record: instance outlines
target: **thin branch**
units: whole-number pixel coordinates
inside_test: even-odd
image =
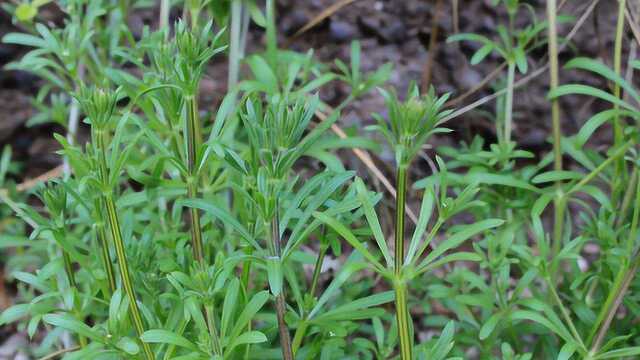
[[[629,24],[635,39],[638,44],[640,44],[640,28],[639,28],[634,16],[630,13],[628,9],[625,9],[625,17],[627,20],[628,24]]]
[[[66,353],[76,351],[80,349],[80,346],[76,346],[68,348],[67,348],[56,351],[39,359],[40,360],[51,360],[56,358],[57,357]]]
[[[627,291],[635,275],[638,270],[639,263],[636,261],[635,265],[626,273],[619,291],[615,297],[612,305],[594,340],[593,345],[590,352],[595,354],[599,349],[605,337],[618,308],[622,302]]]
[[[310,29],[314,27],[320,23],[327,18],[331,16],[342,8],[353,3],[358,0],[341,0],[331,5],[317,15],[295,33],[287,42],[285,48],[295,39]]]
[[[39,184],[47,181],[54,178],[60,177],[63,173],[63,165],[60,165],[50,170],[49,170],[42,174],[30,179],[28,179],[21,183],[16,186],[17,191],[22,192],[27,191],[33,188]]]
[[[438,22],[440,17],[442,5],[442,0],[436,0],[436,3],[433,14],[431,30],[429,42],[429,47],[426,61],[425,61],[423,73],[422,86],[423,91],[427,92],[431,84],[433,65],[439,48],[437,40],[439,31]]]
[[[473,87],[461,95],[447,102],[445,106],[452,107],[462,102],[467,98],[483,88],[490,82],[496,78],[504,69],[507,65],[507,63],[503,62],[482,80]]]

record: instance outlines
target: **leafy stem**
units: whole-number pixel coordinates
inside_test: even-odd
[[[106,130],[100,127],[96,133],[96,139],[99,156],[99,168],[103,188],[102,200],[107,213],[107,217],[111,234],[114,244],[123,286],[129,299],[132,320],[136,331],[139,337],[145,332],[143,321],[138,305],[136,296],[134,291],[133,284],[129,271],[125,248],[115,203],[113,196],[112,189],[107,189],[110,185],[107,175],[106,150]],[[145,356],[149,360],[153,360],[154,356],[149,344],[145,342],[141,342]]]
[[[407,177],[408,165],[400,164],[397,169],[396,188],[397,186],[396,207],[395,241],[395,250],[394,267],[396,276],[400,276],[403,265],[404,255],[404,248],[405,212]]]
[[[103,196],[103,201],[107,211],[107,216],[116,251],[116,257],[117,257],[122,280],[122,284],[129,299],[132,320],[136,331],[139,337],[145,332],[141,314],[137,303],[137,299],[134,291],[126,256],[125,249],[115,204],[112,194],[108,193]],[[153,360],[154,356],[149,344],[145,342],[141,342],[145,356],[149,360]]]
[[[564,196],[568,196],[578,191],[592,180],[613,162],[617,161],[618,159],[622,157],[633,143],[633,140],[630,140],[621,146],[608,158],[604,161],[572,187],[570,189]]]
[[[285,360],[293,360],[293,356],[289,331],[288,327],[285,320],[286,309],[286,305],[284,291],[284,287],[282,287],[276,296],[276,313],[277,319],[283,358]],[[281,261],[281,240],[279,230],[279,220],[277,210],[271,221],[271,237],[273,248],[277,261]]]
[[[105,272],[109,283],[109,288],[111,292],[115,291],[116,289],[115,273],[114,272],[110,254],[108,240],[103,220],[102,211],[101,205],[98,199],[96,198],[94,205],[96,213],[96,235],[99,245],[101,249],[101,255]]]
[[[407,296],[408,292],[405,280],[396,276],[394,280],[395,301],[396,307],[396,316],[398,331],[400,342],[400,356],[402,360],[413,360],[412,353],[413,346],[411,317],[409,313]]]
[[[618,9],[616,29],[614,48],[613,65],[615,74],[621,77],[622,49],[622,44],[624,33],[625,18],[624,13],[626,6],[626,0],[618,0],[619,5]],[[613,187],[612,196],[616,203],[623,186],[615,186],[616,184],[620,185],[626,182],[628,174],[625,171],[623,159],[618,159],[615,164],[615,178],[612,183]],[[617,113],[613,119],[614,146],[619,146],[624,141],[623,126],[621,123],[620,117]],[[621,88],[619,82],[614,82],[613,94],[616,99],[621,99]],[[620,105],[614,104],[614,110],[618,110]]]
[[[209,304],[204,306],[207,324],[208,329],[209,328],[212,345],[213,353],[218,356],[222,356],[222,353],[220,341],[216,328],[214,313],[213,305]]]
[[[187,194],[189,198],[194,199],[197,197],[197,192],[198,182],[196,166],[197,158],[197,153],[201,139],[200,138],[200,128],[197,104],[194,95],[185,96],[185,101],[187,108],[186,136],[187,148],[187,169],[188,173],[186,181],[187,183]],[[190,229],[194,258],[202,265],[204,261],[204,252],[199,211],[196,207],[190,207]]]
[[[622,264],[616,276],[611,289],[593,325],[586,343],[591,344],[590,354],[596,354],[599,349],[610,326],[614,316],[640,265],[640,257],[637,253],[631,256],[630,260],[625,259]],[[628,239],[626,246],[627,253],[633,253],[633,245],[637,237],[638,225],[640,217],[640,182],[636,183],[635,206]]]
[[[585,348],[585,346],[580,335],[577,330],[571,317],[568,311],[564,305],[557,292],[554,284],[549,276],[544,276],[548,288],[552,296],[552,298],[556,303],[560,310],[563,318],[569,327],[572,335],[582,348]]]
[[[328,250],[329,246],[325,241],[326,231],[326,226],[322,224],[322,237],[319,252],[314,267],[309,293],[313,297],[315,298],[320,275],[324,259]],[[301,345],[309,325],[307,321],[309,314],[307,309],[305,308],[302,318],[299,325],[294,334],[294,337],[292,341],[292,352],[294,357]]]
[[[548,42],[549,64],[550,90],[553,91],[559,86],[559,74],[557,32],[557,21],[556,17],[557,7],[556,0],[547,0]],[[563,198],[561,186],[561,181],[557,181],[555,186],[557,195],[554,201],[554,224],[552,260],[556,267],[555,257],[560,250],[560,246],[562,241],[565,214],[567,203]],[[563,167],[562,162],[561,135],[560,112],[558,98],[551,98],[551,111],[553,135],[554,170],[561,171]],[[552,274],[556,274],[556,271],[552,270]]]
[[[505,143],[507,144],[511,141],[512,125],[512,117],[513,99],[515,76],[515,71],[516,65],[515,61],[508,61],[507,86],[507,90],[505,103],[504,134]]]
[[[413,339],[411,335],[412,321],[409,313],[407,300],[408,292],[405,278],[403,275],[405,252],[404,240],[405,224],[405,208],[407,181],[408,163],[400,162],[397,167],[396,184],[397,189],[396,204],[395,233],[394,279],[396,319],[400,344],[400,355],[403,360],[412,360]]]

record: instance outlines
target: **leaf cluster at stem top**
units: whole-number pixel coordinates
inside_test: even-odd
[[[388,112],[388,121],[378,114],[374,114],[378,124],[371,128],[379,130],[394,151],[397,166],[408,166],[423,145],[433,133],[448,132],[446,128],[438,128],[438,123],[452,111],[442,109],[450,94],[437,97],[432,87],[427,93],[421,96],[418,87],[414,85],[410,88],[405,102],[401,102],[395,93],[380,89],[381,93],[384,97]]]
[[[214,36],[212,41],[209,41],[211,29],[213,25],[210,21],[198,32],[194,30],[189,30],[183,22],[178,22],[175,37],[175,46],[177,53],[173,59],[171,56],[171,51],[164,53],[170,56],[166,61],[173,64],[177,80],[186,93],[192,95],[197,93],[198,86],[207,62],[215,55],[226,48],[217,45],[224,30],[220,31]]]
[[[87,87],[83,85],[74,95],[74,96],[78,101],[83,112],[87,117],[91,125],[97,129],[105,129],[114,113],[118,99],[118,90],[99,88],[95,86]]]

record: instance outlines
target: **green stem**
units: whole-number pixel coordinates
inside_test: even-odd
[[[550,92],[559,87],[559,72],[556,16],[557,10],[556,0],[548,0],[547,2],[548,36],[549,69],[550,81]],[[563,198],[562,189],[562,183],[558,180],[555,185],[557,195],[554,201],[554,230],[552,258],[551,259],[553,265],[551,274],[555,277],[556,272],[554,268],[558,265],[554,259],[560,250],[563,234],[566,207],[567,203]],[[551,99],[551,110],[553,134],[554,170],[559,171],[563,168],[562,161],[560,111],[558,98]]]
[[[608,306],[604,320],[596,336],[590,351],[590,354],[596,354],[600,348],[618,308],[620,305],[634,277],[638,270],[640,263],[639,261],[635,261],[634,265],[628,269],[617,286],[607,299],[607,301],[611,300]]]
[[[98,219],[96,219],[96,234],[97,238],[101,251],[101,255],[105,272],[109,283],[109,288],[112,294],[116,288],[115,274],[113,268],[105,227],[101,213],[101,206],[97,198],[94,203],[95,208],[97,213]]]
[[[322,265],[328,249],[328,245],[321,245],[318,256],[315,263],[314,270],[311,283],[310,292],[311,296],[316,297],[317,286],[319,281],[320,272],[321,274]]]
[[[397,168],[396,185],[397,190],[396,203],[395,242],[394,273],[394,288],[396,297],[395,302],[397,326],[400,343],[400,355],[402,360],[412,360],[412,356],[413,340],[411,334],[411,328],[412,324],[408,308],[407,299],[408,292],[402,272],[404,265],[404,257],[405,253],[404,248],[405,210],[407,179],[408,164],[404,163],[400,163]]]
[[[251,262],[252,261],[248,260],[243,262],[242,269],[241,278],[241,282],[243,286],[243,290],[245,294],[245,298],[248,302],[249,287],[251,271]],[[247,255],[251,255],[253,251],[254,250],[250,247],[246,247],[243,252]]]
[[[407,172],[408,166],[404,164],[400,164],[397,169],[396,184],[397,191],[396,202],[395,237],[395,246],[394,269],[396,276],[400,276],[404,262],[405,247],[404,241],[405,219],[406,185],[407,187]]]
[[[285,320],[286,309],[286,305],[284,291],[284,283],[282,288],[276,298],[276,312],[281,345],[283,358],[285,360],[293,360],[293,355],[289,330]],[[281,248],[282,246],[279,231],[279,220],[277,212],[273,218],[271,224],[271,235],[274,252],[279,262],[281,258]]]
[[[204,264],[204,253],[201,229],[199,209],[191,206],[190,211],[190,230],[192,242],[194,258],[199,264]],[[187,194],[189,198],[194,199],[197,197],[197,191],[195,182],[191,177],[188,182]]]
[[[621,146],[608,158],[604,161],[597,167],[588,174],[579,182],[572,187],[565,195],[565,197],[578,191],[592,180],[601,172],[613,162],[622,157],[626,152],[629,147],[633,144],[633,140],[631,140]]]
[[[614,47],[614,71],[618,76],[622,76],[621,72],[622,60],[622,43],[624,34],[625,18],[624,13],[626,4],[626,0],[618,0],[619,4]],[[622,186],[616,186],[623,184],[626,180],[627,175],[624,168],[624,159],[619,159],[615,165],[615,177],[612,185],[613,187],[613,192],[612,196],[614,203],[617,203]],[[619,146],[624,141],[623,126],[618,115],[615,115],[613,119],[614,146]],[[613,94],[616,98],[621,99],[621,90],[618,83],[614,82]],[[614,109],[619,109],[618,105],[614,104]]]
[[[125,248],[117,212],[111,188],[102,195],[103,204],[107,212],[107,217],[116,252],[123,287],[129,299],[131,315],[135,329],[139,337],[143,334],[145,330],[141,314],[138,305],[131,278],[129,271]],[[105,141],[106,133],[103,129],[96,131],[96,138],[99,156],[99,166],[101,173],[101,180],[104,187],[109,186],[107,174],[106,155],[106,145]],[[154,356],[149,344],[141,341],[145,357],[149,360],[153,360]]]
[[[559,87],[559,73],[557,37],[556,16],[557,9],[556,0],[547,0],[548,35],[549,68],[550,80],[550,92]],[[554,170],[563,170],[562,161],[561,138],[562,135],[560,123],[560,111],[558,97],[551,99],[551,110],[553,134],[554,166]],[[557,186],[562,184],[558,181]]]
[[[631,175],[630,180],[624,195],[620,210],[617,216],[616,223],[616,227],[619,228],[625,220],[627,216],[627,212],[632,201],[633,197],[634,191],[638,182],[638,167],[634,167]]]
[[[277,39],[275,13],[275,0],[267,0],[266,5],[267,29],[266,27],[267,47],[267,57],[271,66],[274,71],[277,69]]]
[[[72,261],[67,251],[61,248],[62,252],[64,268],[70,287],[77,290],[77,284],[75,278]],[[64,229],[60,228],[54,231],[56,232],[56,237],[63,239],[65,238]]]
[[[208,328],[209,328],[212,345],[213,353],[218,356],[222,356],[221,344],[217,331],[214,314],[214,310],[212,305],[205,305],[205,312],[207,324]]]
[[[61,248],[62,252],[63,262],[66,276],[69,283],[70,289],[77,294],[79,291],[77,285],[73,268],[73,264],[68,252]],[[73,312],[78,318],[82,318],[82,313],[80,305],[76,302],[77,299],[73,301]],[[55,231],[55,237],[63,240],[66,236],[64,228],[60,228]],[[86,347],[87,343],[87,339],[82,335],[78,335],[78,340],[81,347],[82,348]]]
[[[197,107],[197,103],[193,95],[189,95],[185,97],[185,102],[187,106],[186,138],[187,146],[187,166],[188,176],[186,180],[187,184],[187,196],[193,199],[197,198],[198,191],[197,190],[198,183],[196,165],[197,167],[197,151],[201,141],[199,119]],[[192,207],[190,209],[190,228],[194,259],[202,265],[204,262],[204,251],[200,221],[199,209]]]
[[[51,353],[45,356],[40,358],[39,360],[52,360],[57,358],[69,352],[73,352],[81,349],[80,345],[68,348],[59,350]]]
[[[73,270],[71,258],[67,252],[63,250],[62,252],[63,256],[64,265],[66,274],[71,287],[73,288],[77,288],[77,285],[75,280],[75,276]]]
[[[319,253],[315,263],[314,268],[309,294],[315,298],[317,290],[317,286],[319,282],[319,277],[321,273],[322,265],[328,249],[328,245],[323,243],[320,247]],[[308,313],[306,309],[305,312],[299,325],[294,334],[294,337],[292,343],[292,352],[295,357],[296,354],[301,345],[309,325],[306,321],[308,318]],[[323,234],[324,232],[324,226],[323,228]]]
[[[232,0],[231,7],[231,18],[229,52],[229,62],[228,85],[228,89],[233,89],[238,82],[241,57],[242,53],[241,45],[242,37],[243,9],[244,4],[242,0]]]
[[[116,208],[112,194],[104,194],[103,199],[107,211],[107,215],[112,237],[113,238],[121,276],[122,284],[129,299],[131,314],[135,329],[139,337],[143,334],[145,330],[141,314],[137,303],[137,299],[133,287],[133,285],[129,271],[126,255]],[[145,342],[141,342],[145,355],[148,360],[153,360],[154,356],[149,344]]]
[[[401,279],[396,277],[394,280],[395,299],[396,315],[398,334],[400,342],[400,358],[403,360],[412,360],[413,339],[411,335],[412,331],[411,326],[412,321],[411,320],[408,308],[407,299],[407,292],[406,283]]]
[[[245,303],[249,301],[249,289],[251,273],[251,260],[243,261],[241,276],[242,289]],[[245,353],[244,358],[249,359],[251,345],[247,344],[245,348]],[[245,247],[243,252],[247,255],[251,255],[254,249],[250,247]],[[252,325],[250,320],[247,325],[247,331],[251,331]]]
[[[593,340],[600,327],[612,308],[616,298],[620,292],[622,288],[626,271],[627,273],[627,267],[623,264],[617,274],[605,302],[601,308],[595,321],[592,326],[591,330],[587,339],[587,344],[593,344]]]
[[[128,0],[120,0],[119,2],[119,6],[121,14],[122,18],[123,16],[123,21],[125,24],[127,23],[129,11],[128,12],[129,7],[129,3]]]
[[[439,230],[444,224],[445,220],[441,217],[439,217],[424,241],[415,256],[412,256],[412,265],[415,265],[431,243],[433,239]]]
[[[624,14],[626,0],[618,0],[619,4],[615,38],[614,49],[614,70],[617,75],[621,76],[622,52],[622,44],[624,32],[625,19]],[[614,128],[614,144],[617,145],[621,144],[623,139],[623,130],[618,116],[616,115],[613,122]],[[614,83],[613,95],[617,98],[621,98],[621,91],[620,86],[616,83]],[[618,105],[614,105],[614,109],[618,109]]]
[[[545,275],[545,279],[547,283],[548,288],[551,294],[553,299],[561,310],[561,314],[568,326],[574,338],[579,344],[583,348],[585,347],[581,337],[578,332],[574,324],[568,311],[562,302],[562,301],[556,291],[555,284],[554,285],[549,277]]]
[[[556,258],[559,253],[562,246],[565,215],[567,204],[567,200],[562,192],[560,186],[556,185],[556,190],[557,194],[554,200],[554,228],[552,249],[550,261],[551,261],[551,273],[552,279],[555,279],[557,274],[557,267],[560,265]]]
[[[159,27],[160,29],[165,31],[165,40],[167,40],[169,35],[169,30],[168,28],[169,24],[170,6],[171,8],[170,0],[161,0],[160,6],[159,19]]]
[[[638,270],[640,263],[640,257],[632,255],[630,259],[623,262],[615,279],[611,290],[597,318],[593,325],[587,342],[592,344],[591,353],[597,353],[616,312],[633,278]],[[637,182],[635,189],[635,204],[628,238],[626,246],[626,253],[633,254],[633,246],[637,238],[638,225],[640,220],[640,182]],[[595,335],[595,341],[591,341]]]
[[[516,66],[514,61],[510,61],[508,64],[507,89],[505,104],[505,116],[504,133],[505,143],[507,144],[511,141],[512,125],[512,117],[513,99],[515,76],[515,68]]]

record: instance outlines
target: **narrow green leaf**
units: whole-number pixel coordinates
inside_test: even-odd
[[[597,356],[596,359],[611,359],[640,355],[640,346],[635,346],[637,347],[631,347],[609,351]]]
[[[314,217],[321,221],[330,227],[344,238],[347,242],[364,256],[375,267],[378,272],[384,272],[384,266],[367,250],[365,245],[357,239],[353,233],[347,228],[335,219],[323,213],[319,212],[315,212]]]
[[[322,308],[328,301],[354,273],[367,266],[359,261],[361,258],[359,254],[354,253],[344,265],[338,274],[333,280],[320,297],[313,309],[309,312],[308,319],[312,319],[315,315],[319,313]]]
[[[184,337],[180,335],[174,333],[170,331],[159,329],[152,329],[154,330],[149,330],[143,333],[141,337],[141,341],[148,343],[158,343],[169,344],[189,349],[189,350],[196,351],[198,349],[196,345]]]
[[[640,102],[640,96],[636,90],[621,76],[612,69],[608,67],[601,62],[594,59],[584,57],[580,57],[571,60],[565,64],[565,68],[570,69],[580,69],[596,73],[617,84],[624,89],[626,93],[633,97],[636,102]]]
[[[11,44],[15,44],[19,45],[45,49],[47,48],[47,44],[45,40],[39,37],[23,33],[9,33],[2,38],[3,43]]]
[[[457,253],[450,254],[430,263],[424,263],[419,266],[414,273],[413,276],[414,277],[425,272],[438,268],[443,265],[447,263],[458,261],[468,261],[477,262],[482,260],[481,256],[475,253],[467,252],[455,252]]]
[[[0,317],[0,325],[5,325],[13,322],[29,314],[29,304],[18,304],[10,307],[3,311]]]
[[[580,148],[585,145],[591,136],[598,128],[609,120],[615,117],[615,116],[619,116],[625,113],[629,116],[629,112],[626,112],[619,109],[611,109],[603,111],[596,114],[586,121],[579,131],[575,136],[576,145]]]
[[[493,49],[494,48],[492,43],[488,43],[483,46],[473,54],[470,61],[471,65],[476,65],[482,61],[486,56],[490,54]]]
[[[535,311],[523,310],[517,310],[510,314],[510,320],[526,320],[535,322],[545,327],[555,333],[566,341],[575,344],[571,336],[566,329],[557,327],[554,323]]]
[[[581,173],[573,171],[563,170],[554,170],[552,171],[545,172],[535,176],[532,180],[532,182],[537,184],[540,183],[561,181],[572,180],[578,180],[582,179],[585,175]]]
[[[231,317],[235,309],[237,302],[238,298],[239,286],[239,281],[237,278],[233,278],[229,283],[226,289],[224,303],[223,303],[221,319],[220,332],[220,337],[224,339],[229,328],[230,324]]]
[[[502,312],[492,314],[489,318],[482,326],[479,332],[479,339],[481,340],[485,340],[491,335],[498,324],[501,321],[503,314]]]
[[[419,268],[425,267],[447,251],[460,245],[465,241],[473,236],[485,231],[502,225],[505,221],[498,219],[487,219],[474,224],[467,225],[463,227],[436,247],[435,249],[428,254],[421,264]]]
[[[572,343],[565,343],[560,350],[558,354],[557,360],[569,360],[573,354],[574,354],[577,349],[575,345]]]
[[[182,201],[182,205],[189,207],[192,207],[200,209],[210,214],[220,221],[224,224],[229,226],[240,234],[242,238],[257,249],[262,249],[258,242],[253,238],[246,228],[237,221],[228,211],[209,201],[202,199],[186,199]]]
[[[391,302],[395,299],[395,295],[394,291],[388,291],[386,292],[376,294],[355,300],[351,302],[320,314],[311,321],[317,323],[334,320],[343,320],[354,319],[353,315],[359,317],[361,316],[355,313],[359,310],[365,309]]]
[[[122,337],[117,343],[117,347],[130,355],[135,355],[139,353],[140,349],[140,348],[135,340],[134,340],[129,337]]]
[[[51,325],[62,328],[100,343],[105,343],[105,339],[97,332],[82,322],[68,314],[48,314],[43,317],[43,321]]]
[[[419,218],[410,243],[405,260],[405,264],[409,264],[413,262],[413,259],[423,237],[432,215],[435,202],[435,194],[432,187],[427,187],[424,193],[421,205]]]
[[[358,198],[361,202],[364,213],[375,240],[385,260],[387,267],[391,267],[393,263],[389,250],[376,213],[367,195],[367,190],[361,178],[357,178],[355,182]]]
[[[269,65],[262,56],[254,55],[249,57],[246,61],[250,68],[256,80],[264,86],[266,86],[269,92],[274,92],[278,90],[278,79]]]
[[[275,257],[271,257],[266,259],[267,272],[269,285],[272,294],[275,296],[279,295],[281,292],[283,283],[283,279],[282,264],[280,258]]]
[[[478,184],[501,185],[510,187],[519,188],[536,192],[540,191],[539,189],[529,183],[514,176],[502,174],[482,172],[474,172],[469,173],[463,177],[464,183],[469,184],[477,183]]]
[[[229,347],[225,349],[225,354],[229,354],[238,346],[246,344],[254,344],[266,342],[267,340],[266,336],[262,332],[256,331],[250,331],[246,332],[235,338],[234,338]]]
[[[233,339],[238,337],[241,333],[246,328],[249,323],[264,305],[270,296],[268,291],[264,290],[254,295],[244,308],[240,315],[238,317],[235,323],[232,331],[229,335],[229,338]]]
[[[638,111],[637,109],[628,103],[600,89],[585,85],[577,84],[569,84],[565,85],[562,85],[550,91],[548,97],[551,99],[566,95],[586,95],[595,97],[609,102],[613,104],[618,105],[632,111]]]

